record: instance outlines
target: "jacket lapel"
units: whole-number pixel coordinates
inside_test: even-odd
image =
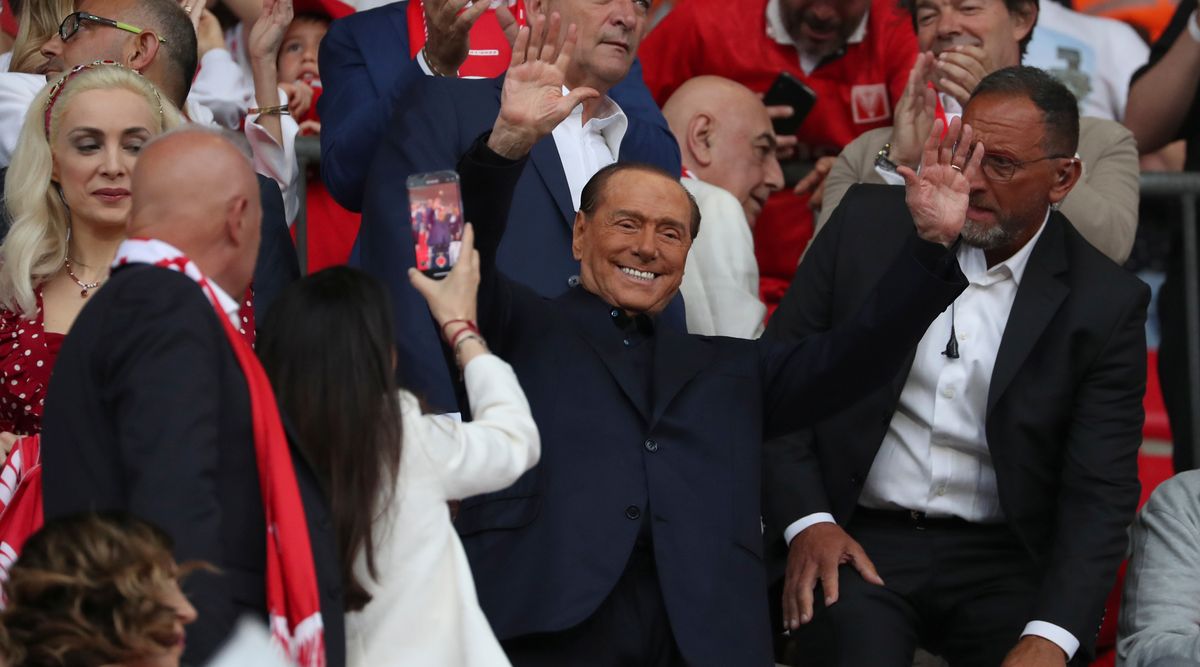
[[[575,288],[568,291],[556,300],[567,314],[575,329],[596,353],[629,401],[645,420],[649,420],[650,410],[639,398],[637,378],[632,376],[634,371],[630,364],[620,363],[626,354],[619,331],[614,326],[607,305],[600,299],[581,288]]]
[[[1056,211],[1050,217],[1039,241],[1031,254],[1006,325],[993,370],[986,411],[989,416],[999,399],[1003,394],[1069,293],[1069,287],[1057,277],[1068,270],[1065,246],[1065,230],[1063,225],[1070,224]]]
[[[712,352],[712,344],[701,339],[673,329],[660,323],[657,327],[652,390],[653,402],[653,412],[648,425],[653,428],[682,388],[710,363]]]

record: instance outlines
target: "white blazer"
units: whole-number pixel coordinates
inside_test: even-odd
[[[355,573],[373,598],[362,611],[346,614],[347,664],[351,667],[386,666],[429,667],[510,665],[479,606],[467,558],[449,516],[447,501],[503,489],[538,462],[540,454],[540,439],[527,401],[509,364],[490,354],[472,359],[463,373],[475,421],[462,423],[447,415],[422,415],[416,397],[402,391],[403,449],[395,493],[377,518],[375,561],[379,579],[370,579],[364,555],[355,564]]]

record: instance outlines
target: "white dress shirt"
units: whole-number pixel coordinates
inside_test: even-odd
[[[1002,523],[1004,519],[986,433],[987,400],[996,356],[1027,262],[1044,229],[1045,219],[1034,236],[1016,254],[988,269],[983,250],[960,244],[957,259],[969,285],[952,306],[933,321],[920,341],[896,409],[858,498],[859,505],[876,509],[921,511],[932,517],[957,517],[976,523]],[[1062,627],[1036,619],[1027,624],[1022,634],[1040,636],[1058,645],[1070,659],[1079,648],[1079,640]],[[834,520],[827,512],[806,516],[784,531],[787,541],[812,524]],[[959,359],[943,356],[953,325],[958,343]]]
[[[781,11],[780,0],[768,0],[766,11],[767,36],[777,43],[784,45],[795,45],[794,41],[790,35],[783,20]],[[806,53],[797,49],[799,53],[799,64],[806,75],[811,73],[828,56],[819,56]],[[853,33],[846,40],[847,45],[861,43],[865,37],[869,14],[869,9],[867,10]]]
[[[758,338],[762,333],[766,307],[759,298],[759,272],[754,253],[753,236],[740,202],[726,190],[692,177],[685,177],[680,181],[696,200],[702,215],[701,233],[695,239],[689,252],[680,289],[686,303],[687,331],[694,334],[727,336],[748,339]]]
[[[579,211],[582,190],[589,179],[602,168],[617,162],[621,142],[628,127],[628,118],[612,98],[605,96],[602,100],[596,116],[583,123],[583,105],[577,105],[568,117],[557,126],[552,133],[570,190],[574,210]],[[563,95],[570,91],[563,87]]]

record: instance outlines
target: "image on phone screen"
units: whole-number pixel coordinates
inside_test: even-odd
[[[430,277],[441,278],[448,274],[457,261],[461,247],[464,224],[458,178],[454,172],[439,172],[432,174],[415,175],[409,179],[410,216],[417,268]]]

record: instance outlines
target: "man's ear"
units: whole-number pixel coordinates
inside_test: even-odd
[[[572,249],[573,257],[576,261],[580,261],[582,257],[583,236],[586,230],[587,221],[584,213],[580,210],[576,215],[573,227]]]
[[[133,38],[126,49],[126,64],[129,68],[143,73],[153,62],[161,45],[156,34],[150,31],[144,31]]]
[[[712,155],[711,144],[713,139],[714,121],[712,117],[704,113],[698,113],[688,122],[686,138],[688,151],[692,156],[697,166],[702,168],[710,166],[714,160]]]
[[[248,224],[246,213],[249,203],[243,195],[237,195],[229,200],[226,206],[225,225],[226,236],[232,245],[239,246],[246,241],[246,228]]]
[[[1082,172],[1082,165],[1079,159],[1072,159],[1063,163],[1063,164],[1055,173],[1055,181],[1049,193],[1049,198],[1052,204],[1060,203],[1069,193],[1081,176]]]
[[[1034,28],[1038,16],[1039,8],[1036,1],[1030,0],[1022,4],[1013,11],[1010,11],[1010,18],[1013,28],[1013,40],[1019,42],[1029,35]]]

